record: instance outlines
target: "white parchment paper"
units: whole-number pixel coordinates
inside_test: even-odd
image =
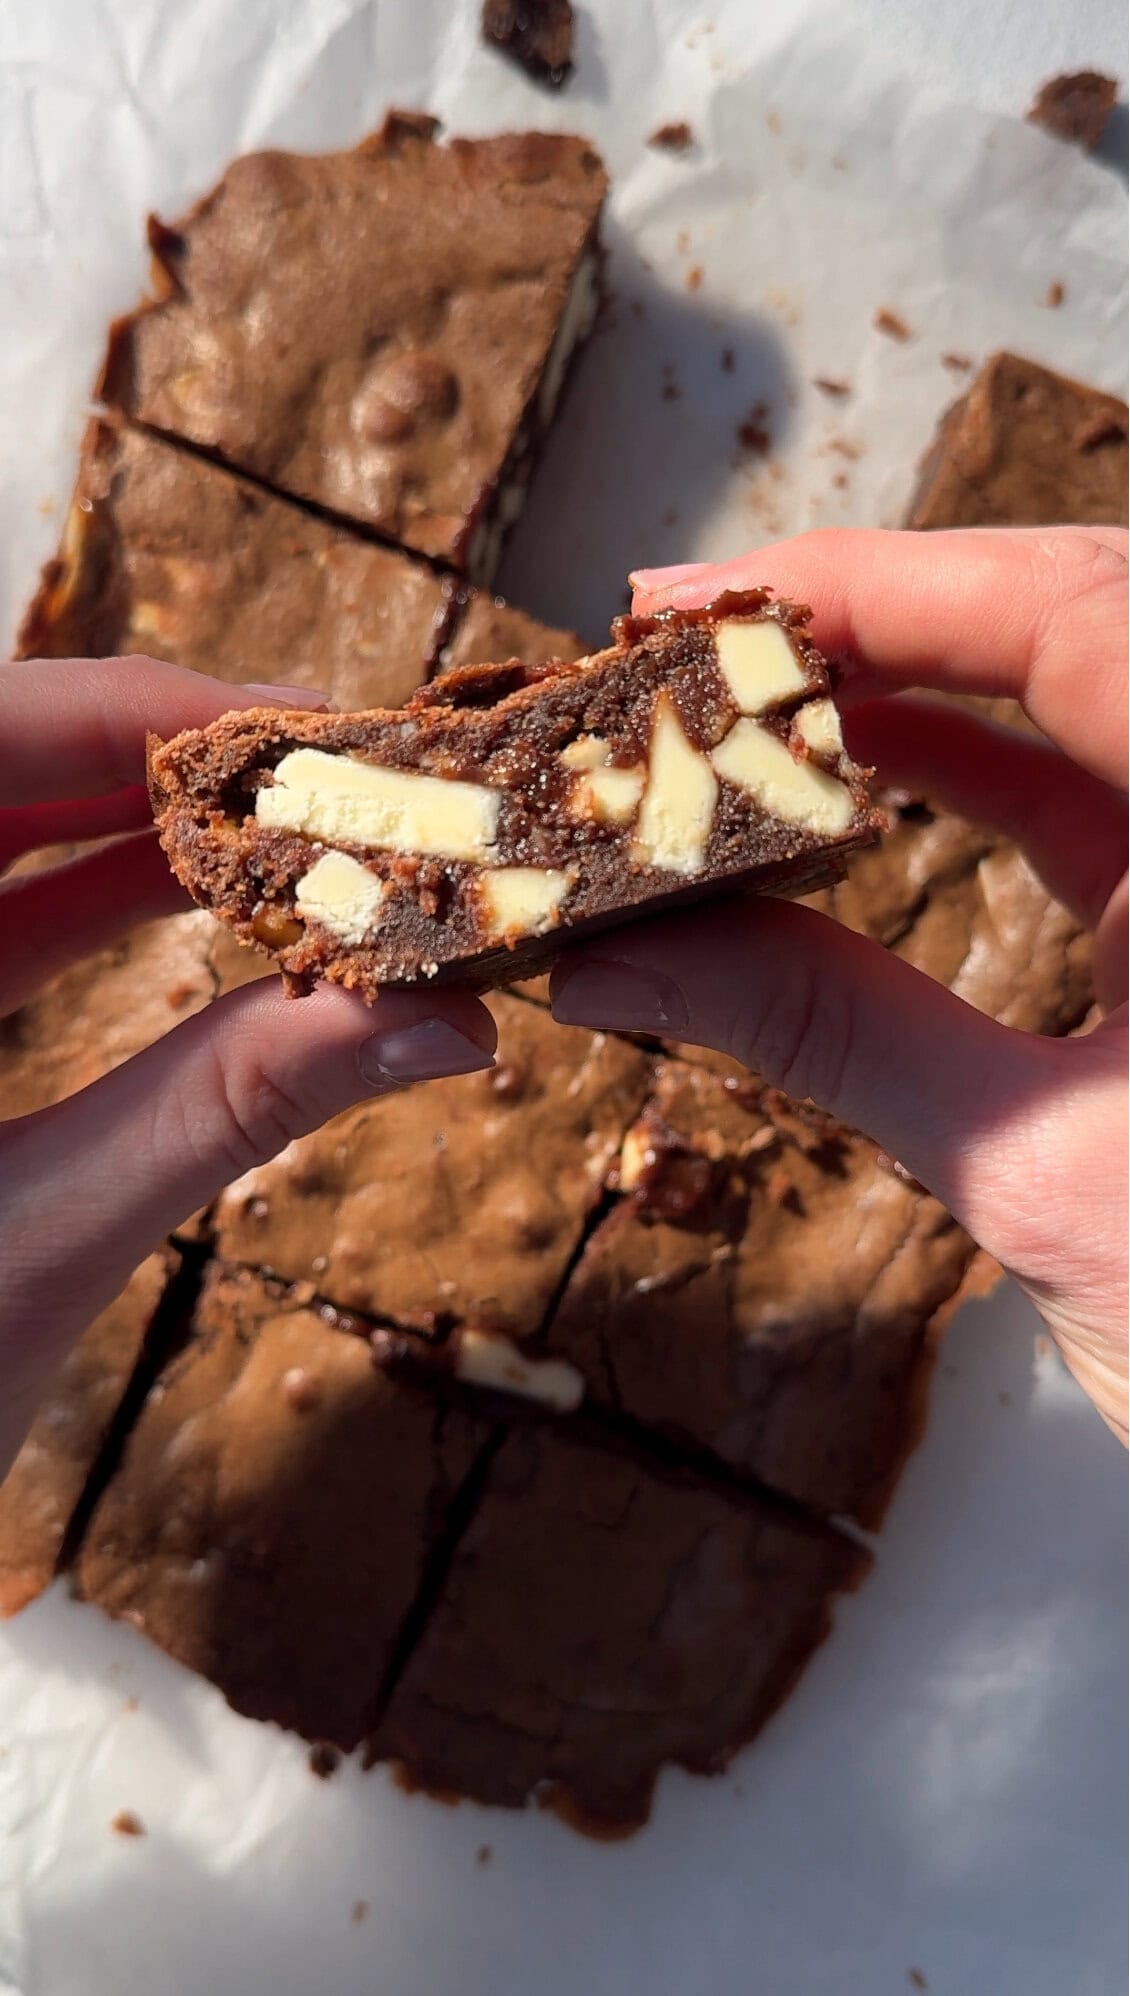
[[[313,1781],[300,1744],[235,1718],[215,1692],[56,1590],[0,1635],[0,1981],[25,1996],[191,1996],[211,1990],[419,1995],[711,1990],[713,1996],[895,1996],[918,1968],[934,1991],[1100,1996],[1124,1987],[1124,1463],[1045,1349],[1022,1300],[1006,1291],[962,1314],[946,1348],[931,1426],[883,1532],[878,1568],[778,1719],[717,1783],[665,1776],[653,1825],[624,1847],[587,1845],[550,1820],[406,1800],[379,1773]],[[351,0],[44,0],[0,14],[0,629],[7,632],[58,532],[105,325],[142,287],[144,211],[176,215],[240,149],[270,144],[322,148],[353,143],[392,104],[429,107],[465,133],[536,124],[587,132],[612,168],[611,309],[580,370],[504,567],[503,586],[537,613],[597,637],[620,602],[629,564],[735,552],[817,522],[895,522],[936,416],[965,380],[941,361],[1009,345],[1113,389],[1125,388],[1125,191],[1114,173],[1022,124],[913,85],[886,65],[865,12],[738,0],[703,11],[668,0],[604,0],[583,10],[578,77],[562,98],[548,98],[478,45],[470,3]],[[680,159],[646,149],[646,134],[670,118],[690,120],[698,143]],[[773,442],[765,455],[743,450],[737,431],[756,403]],[[114,1836],[108,1824],[125,1807],[144,1819],[144,1838]],[[901,316],[912,336],[895,342],[873,325],[882,306]],[[841,399],[818,390],[817,374],[848,384]]]

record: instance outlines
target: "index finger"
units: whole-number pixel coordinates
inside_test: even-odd
[[[838,529],[808,533],[718,566],[635,573],[633,609],[646,614],[664,607],[702,605],[727,589],[761,586],[811,606],[815,640],[828,656],[865,672],[891,691],[913,686],[1017,699],[1039,728],[1084,767],[1120,787],[1126,784],[1127,689],[1126,680],[1127,535],[1119,529],[1067,527],[916,532]]]
[[[145,782],[145,741],[149,731],[167,738],[185,729],[205,726],[228,711],[266,704],[307,708],[326,705],[323,695],[299,688],[230,686],[169,663],[138,656],[120,658],[29,660],[0,666],[0,805],[8,806],[97,795]]]

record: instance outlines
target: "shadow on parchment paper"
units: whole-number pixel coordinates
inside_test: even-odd
[[[793,371],[781,338],[770,323],[703,299],[696,288],[693,234],[681,252],[682,290],[657,278],[618,230],[609,233],[608,303],[590,344],[581,357],[534,478],[529,499],[506,551],[497,586],[503,594],[553,625],[573,627],[588,644],[604,642],[610,619],[628,606],[627,570],[685,559],[696,529],[715,512],[738,472],[752,484],[771,477],[771,465],[792,427]],[[753,443],[739,435],[752,417]]]
[[[1127,103],[1120,103],[1113,108],[1095,152],[1095,158],[1118,175],[1124,183],[1128,181],[1128,150],[1130,146]]]

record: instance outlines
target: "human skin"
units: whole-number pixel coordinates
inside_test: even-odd
[[[263,980],[223,998],[117,1069],[58,1105],[0,1126],[0,1476],[11,1463],[51,1377],[73,1342],[158,1241],[227,1182],[358,1100],[415,1082],[491,1066],[495,1043],[494,1020],[477,999],[457,991],[387,992],[374,1008],[341,989],[323,986],[300,1004],[286,1000],[278,980]],[[144,783],[146,732],[168,736],[245,705],[321,706],[319,695],[283,687],[234,689],[166,663],[133,659],[34,661],[0,666],[0,874],[28,852],[58,843],[104,841],[64,863],[0,879],[0,1017],[10,1014],[49,976],[142,923],[190,906],[158,846]]]
[[[570,951],[553,973],[553,1010],[562,1022],[666,1034],[729,1053],[796,1097],[808,1097],[873,1136],[944,1203],[1030,1294],[1081,1387],[1124,1442],[1127,1434],[1127,535],[1111,528],[915,533],[840,530],[804,535],[722,565],[635,573],[634,611],[705,604],[725,590],[761,585],[811,606],[817,644],[841,669],[847,746],[880,774],[1017,841],[1050,890],[1095,931],[1095,981],[1103,1019],[1080,1038],[1046,1039],[1000,1026],[877,945],[809,909],[754,898],[643,924]],[[1010,733],[973,714],[916,697],[917,688],[1016,698],[1046,739]]]

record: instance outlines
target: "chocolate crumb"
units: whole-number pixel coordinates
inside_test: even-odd
[[[753,404],[746,417],[737,429],[737,440],[745,451],[758,455],[767,455],[772,448],[773,438],[768,425],[769,408],[762,398]]]
[[[840,490],[846,489],[850,483],[849,474],[842,470],[837,472],[833,475],[832,482],[833,487]]]
[[[477,1863],[482,1866],[486,1865],[490,1862],[493,1855],[492,1848],[489,1844],[483,1844],[478,1849],[476,1856]]]
[[[685,280],[685,287],[689,293],[698,290],[702,284],[704,272],[701,265],[695,264],[688,269]]]
[[[1054,77],[1043,84],[1026,116],[1028,120],[1056,137],[1094,150],[1099,143],[1108,118],[1117,98],[1117,82],[1097,72],[1084,71]]]
[[[721,350],[720,363],[722,371],[726,373],[733,373],[735,366],[735,350],[728,345]]]
[[[907,1972],[909,1982],[916,1990],[925,1991],[929,1986],[925,1975],[919,1968],[911,1967]]]
[[[318,1742],[309,1749],[308,1762],[311,1772],[320,1779],[329,1779],[336,1771],[341,1759],[339,1751],[328,1743]]]
[[[876,312],[873,319],[874,329],[899,342],[904,343],[912,337],[911,329],[905,320],[897,313],[887,307],[881,307]]]
[[[481,35],[485,42],[496,47],[524,70],[535,81],[553,89],[561,88],[572,73],[574,17],[570,0],[482,0]]]
[[[829,439],[828,450],[851,461],[857,460],[861,454],[861,447],[849,439],[839,436]]]
[[[814,385],[823,393],[834,398],[843,398],[850,394],[850,384],[843,380],[822,376],[814,377]]]
[[[663,379],[661,392],[663,400],[668,402],[680,399],[681,391],[675,378],[673,370],[669,364],[663,369]]]
[[[1044,302],[1047,307],[1055,309],[1062,305],[1066,296],[1066,287],[1062,282],[1057,280],[1049,284]]]
[[[364,1899],[358,1899],[353,1904],[351,1911],[351,1923],[358,1924],[363,1922],[367,1916],[369,1909],[369,1902]]]
[[[677,153],[685,152],[695,143],[695,137],[692,127],[686,120],[666,122],[655,129],[647,139],[647,144],[652,147]]]
[[[112,1819],[110,1827],[116,1834],[136,1838],[146,1834],[144,1823],[133,1810],[123,1809]]]
[[[959,372],[966,372],[972,370],[973,362],[969,356],[954,352],[945,352],[941,357],[943,365],[949,370]]]

